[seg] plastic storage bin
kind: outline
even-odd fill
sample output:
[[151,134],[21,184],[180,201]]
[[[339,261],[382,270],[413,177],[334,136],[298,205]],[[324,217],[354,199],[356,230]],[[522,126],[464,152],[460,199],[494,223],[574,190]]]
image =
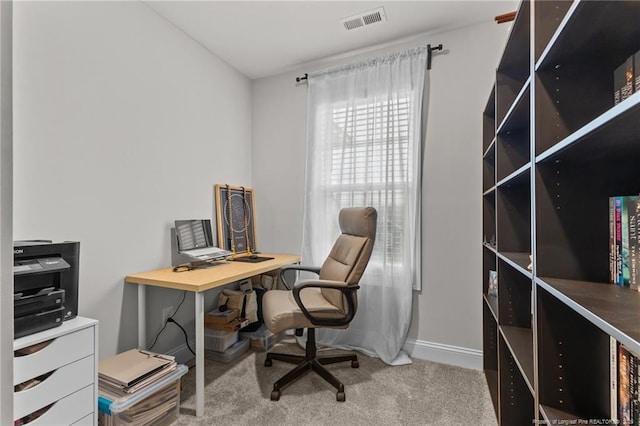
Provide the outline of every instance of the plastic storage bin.
[[258,329],[253,332],[245,333],[241,332],[242,337],[250,339],[250,348],[259,351],[267,351],[273,347],[277,343],[282,339],[283,333],[274,334],[270,331],[268,329],[264,323]]
[[176,421],[179,413],[180,397],[180,379],[189,369],[184,365],[177,365],[176,370],[148,387],[136,393],[115,399],[99,387],[98,409],[99,408],[98,422],[100,426],[123,426],[127,425],[144,426],[163,426],[170,425]]
[[205,357],[211,360],[226,363],[228,363],[236,359],[248,351],[250,346],[250,342],[249,339],[242,338],[227,349],[223,352],[210,351],[206,350],[205,353]]
[[215,329],[205,328],[204,336],[205,350],[211,351],[224,352],[228,348],[238,341],[239,333]]

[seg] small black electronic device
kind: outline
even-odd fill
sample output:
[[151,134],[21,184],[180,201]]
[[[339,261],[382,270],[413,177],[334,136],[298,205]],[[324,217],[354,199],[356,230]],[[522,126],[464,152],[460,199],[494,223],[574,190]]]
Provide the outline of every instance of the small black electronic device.
[[20,337],[61,325],[65,321],[76,317],[78,309],[79,242],[66,242],[54,243],[48,240],[14,241],[14,337]]

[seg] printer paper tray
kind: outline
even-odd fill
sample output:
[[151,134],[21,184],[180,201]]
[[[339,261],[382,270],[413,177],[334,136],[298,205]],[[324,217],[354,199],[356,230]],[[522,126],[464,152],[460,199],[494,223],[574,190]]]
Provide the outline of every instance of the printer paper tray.
[[18,338],[38,332],[59,326],[63,323],[64,313],[64,306],[56,309],[44,312],[36,313],[14,318],[14,338]]
[[65,290],[59,289],[42,294],[38,293],[38,294],[24,296],[20,295],[14,295],[14,317],[17,318],[26,315],[45,311],[49,311],[62,307],[65,300]]

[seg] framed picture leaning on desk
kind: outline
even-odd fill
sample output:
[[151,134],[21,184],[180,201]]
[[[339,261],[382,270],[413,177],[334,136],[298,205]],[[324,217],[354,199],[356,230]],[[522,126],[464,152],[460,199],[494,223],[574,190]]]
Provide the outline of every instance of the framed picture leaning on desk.
[[245,187],[222,184],[216,184],[214,188],[217,226],[218,246],[230,251],[235,254],[250,254],[256,251],[255,201],[253,189]]

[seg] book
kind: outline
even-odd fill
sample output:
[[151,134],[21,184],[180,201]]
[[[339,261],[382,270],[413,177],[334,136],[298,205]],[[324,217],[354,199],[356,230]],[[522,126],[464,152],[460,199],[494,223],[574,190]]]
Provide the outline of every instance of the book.
[[614,72],[614,106],[631,96],[634,92],[634,55],[626,59]]
[[617,400],[618,412],[618,420],[620,425],[631,425],[631,394],[629,377],[630,365],[630,354],[621,343],[618,347],[618,370],[617,374],[618,382],[618,396]]
[[613,91],[614,95],[614,105],[618,104],[622,101],[622,97],[621,91],[624,84],[624,64],[617,67],[614,71],[613,77],[614,89]]
[[621,285],[622,283],[622,230],[621,226],[622,208],[622,197],[617,196],[614,200],[615,204],[615,240],[616,244],[615,249],[615,279],[614,283]]
[[621,197],[621,270],[621,274],[619,284],[626,287],[630,287],[629,260],[629,205],[632,200],[632,197],[625,196]]
[[616,238],[615,229],[616,225],[615,218],[615,197],[609,197],[609,258],[610,280],[611,283],[616,283],[617,279],[616,266]]
[[640,291],[640,244],[638,240],[638,232],[640,229],[640,196],[631,196],[628,201],[628,258],[629,280],[629,287],[637,291]]
[[640,205],[640,196],[635,194],[630,196],[618,196],[609,198],[609,243],[610,247],[609,254],[610,281],[618,285],[628,287],[636,291],[640,291]]
[[617,371],[617,424],[635,426],[640,424],[640,403],[639,399],[640,381],[639,373],[640,363],[637,356],[630,351],[621,343],[618,344]]
[[623,101],[629,97],[633,94],[634,64],[634,60],[632,55],[623,63],[624,71],[624,85],[620,88],[621,94],[621,101]]
[[610,407],[611,405],[610,411],[611,421],[618,421],[618,373],[618,364],[617,360],[618,352],[618,346],[617,342],[615,338],[610,336]]
[[640,91],[640,50],[633,55],[634,61],[634,93]]

